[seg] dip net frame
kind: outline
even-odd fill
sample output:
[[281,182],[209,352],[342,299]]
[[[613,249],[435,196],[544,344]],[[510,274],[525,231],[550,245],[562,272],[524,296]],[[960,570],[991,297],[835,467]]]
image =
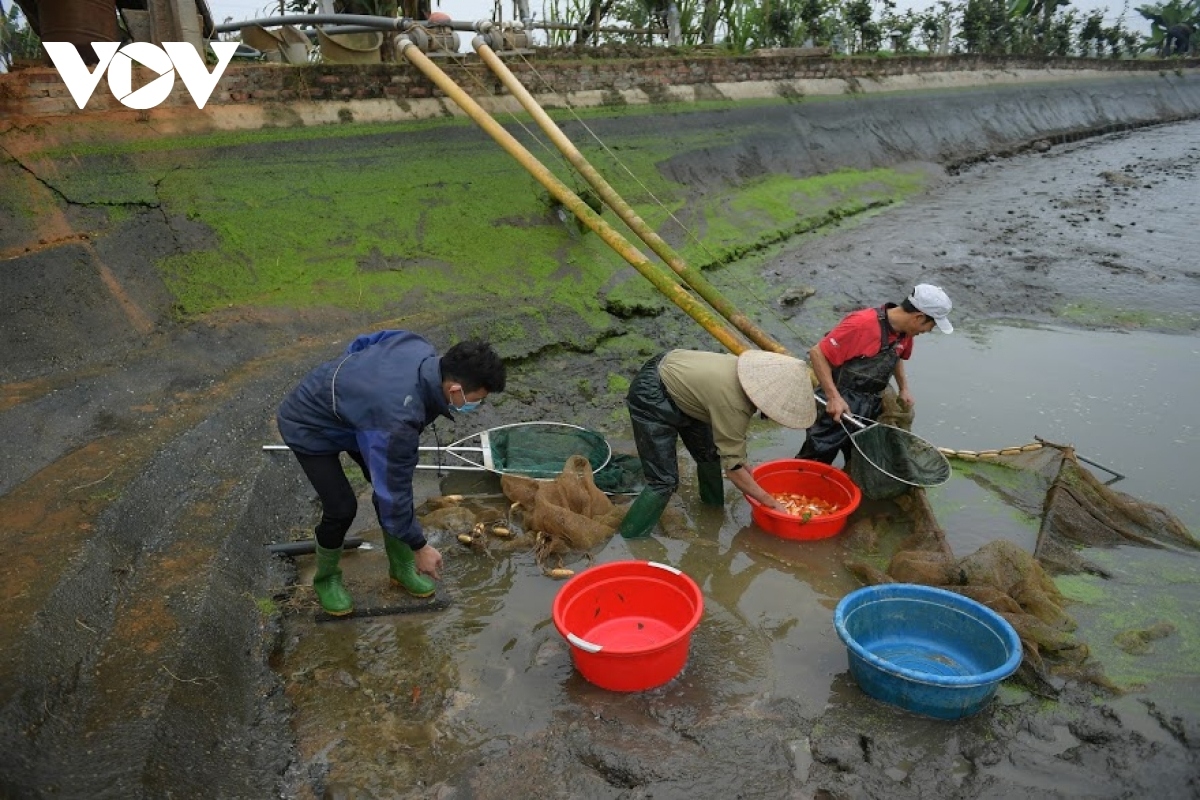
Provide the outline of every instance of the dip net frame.
[[585,457],[595,474],[603,470],[612,463],[613,453],[607,439],[597,432],[573,424],[549,421],[531,421],[498,426],[470,435],[443,447],[421,447],[420,451],[436,453],[436,464],[418,466],[425,469],[487,471],[502,475],[506,474],[548,480],[558,475],[571,457],[577,455]]
[[[876,500],[893,498],[914,487],[929,488],[941,485],[950,479],[952,470],[946,457],[936,446],[907,430],[883,423],[864,421],[846,411],[842,416],[841,424],[854,448],[856,455],[850,459],[847,468],[850,477],[868,499]],[[845,424],[847,418],[859,429],[852,432]]]
[[436,454],[436,464],[419,464],[418,469],[487,471],[498,475],[528,478],[542,482],[555,480],[570,462],[583,459],[591,470],[595,486],[607,494],[637,494],[644,484],[641,462],[636,456],[614,453],[608,440],[598,432],[574,424],[551,421],[531,421],[496,426],[456,441],[445,447],[422,447],[422,451]]

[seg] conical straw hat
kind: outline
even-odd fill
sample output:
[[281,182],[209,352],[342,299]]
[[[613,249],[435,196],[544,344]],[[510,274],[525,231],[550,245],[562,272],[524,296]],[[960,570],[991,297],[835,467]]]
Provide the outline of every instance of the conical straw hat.
[[788,428],[801,429],[811,426],[817,417],[812,384],[807,364],[803,361],[791,356],[760,350],[749,350],[739,355],[737,365],[738,378],[744,391],[757,408],[773,421]]

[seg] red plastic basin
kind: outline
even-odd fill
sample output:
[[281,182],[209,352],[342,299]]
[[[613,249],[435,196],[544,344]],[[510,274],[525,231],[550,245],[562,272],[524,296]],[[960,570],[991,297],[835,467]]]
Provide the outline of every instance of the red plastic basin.
[[798,540],[815,540],[834,536],[842,531],[849,517],[861,504],[862,492],[842,470],[816,461],[797,459],[782,459],[765,463],[755,467],[752,473],[757,483],[770,494],[798,493],[837,505],[839,510],[832,514],[816,516],[807,519],[770,509],[747,495],[754,522],[765,531],[782,538]]
[[586,680],[604,689],[627,692],[640,691],[660,686],[677,677],[686,663],[691,634],[703,614],[703,599],[699,587],[690,577],[673,567],[649,561],[618,561],[591,567],[567,580],[553,601],[553,621],[559,633],[570,642],[573,663]]

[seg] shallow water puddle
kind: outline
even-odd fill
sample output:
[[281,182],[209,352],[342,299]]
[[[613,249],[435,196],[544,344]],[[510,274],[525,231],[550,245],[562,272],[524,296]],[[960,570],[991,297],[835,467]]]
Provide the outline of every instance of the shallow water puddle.
[[[387,795],[389,787],[417,785],[430,758],[458,769],[576,719],[613,720],[652,737],[666,719],[697,726],[728,718],[760,718],[775,698],[790,698],[810,717],[852,707],[876,746],[895,751],[888,775],[898,782],[913,780],[905,753],[938,753],[968,776],[972,768],[956,754],[952,729],[864,699],[848,673],[845,650],[832,627],[833,607],[858,584],[843,562],[861,556],[847,535],[808,543],[781,539],[756,528],[745,500],[728,486],[725,510],[706,509],[697,501],[692,463],[683,457],[682,507],[689,522],[685,537],[626,541],[615,535],[594,557],[595,563],[634,558],[676,565],[701,585],[706,615],[693,636],[687,665],[676,680],[645,693],[619,694],[596,688],[580,677],[551,618],[551,604],[562,583],[545,577],[529,552],[483,552],[463,547],[448,533],[435,542],[447,559],[442,589],[455,600],[447,610],[431,614],[316,624],[298,616],[289,620],[291,638],[279,665],[297,705],[297,728],[307,760],[326,767],[326,786],[335,792]],[[1117,487],[1143,498],[1151,486],[1164,506],[1196,515],[1182,460],[1198,434],[1172,416],[1196,386],[1197,339],[1145,334],[1081,334],[1050,330],[990,329],[978,335],[932,338],[910,370],[919,402],[916,431],[938,445],[976,449],[1026,443],[1036,434],[1077,445],[1080,451],[1131,475]],[[1073,579],[1071,612],[1080,618],[1079,636],[1123,678],[1135,672],[1128,655],[1112,647],[1116,608],[1143,608],[1125,627],[1148,625],[1150,615],[1200,602],[1200,567],[1164,569],[1165,552],[1125,548],[1097,555],[1121,580]],[[929,492],[940,521],[960,557],[998,536],[1032,549],[1037,521],[1002,501],[996,493],[958,469],[947,484]],[[1055,773],[1046,767],[1074,744],[1067,729],[1020,739],[994,773],[1033,790],[1095,786],[1087,772]],[[751,456],[756,462],[794,456],[800,437],[764,424],[755,428]],[[884,564],[903,532],[892,510],[868,503],[859,511],[878,531],[875,556]],[[422,475],[425,493],[492,493],[496,476],[455,473],[442,480]],[[1172,662],[1190,653],[1190,627],[1151,645]],[[384,554],[379,550],[354,555],[364,580],[386,581]],[[814,762],[805,740],[789,737],[795,774],[806,775]],[[1159,669],[1151,681],[1166,689],[1190,682],[1185,672]],[[893,745],[885,731],[902,723],[905,733]],[[1153,716],[1142,712],[1137,723],[1153,728]],[[578,571],[590,563],[582,558],[568,565]],[[1176,577],[1155,585],[1153,575]]]

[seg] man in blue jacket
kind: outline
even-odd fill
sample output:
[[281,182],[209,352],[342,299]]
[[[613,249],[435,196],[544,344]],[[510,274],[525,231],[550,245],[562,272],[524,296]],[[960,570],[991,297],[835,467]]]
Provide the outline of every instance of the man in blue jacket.
[[419,437],[424,428],[441,416],[473,411],[489,393],[504,391],[506,367],[489,344],[476,340],[456,344],[440,357],[427,339],[409,331],[385,330],[357,337],[341,356],[314,368],[284,400],[277,413],[278,428],[321,500],[322,516],[316,528],[317,570],[312,584],[324,611],[337,617],[353,612],[353,601],[344,585],[339,562],[344,538],[356,515],[357,500],[341,464],[340,453],[345,452],[360,468],[373,489],[373,505],[383,531],[391,581],[416,597],[432,596],[442,563],[441,553],[426,541],[413,509],[413,479],[419,456]]

